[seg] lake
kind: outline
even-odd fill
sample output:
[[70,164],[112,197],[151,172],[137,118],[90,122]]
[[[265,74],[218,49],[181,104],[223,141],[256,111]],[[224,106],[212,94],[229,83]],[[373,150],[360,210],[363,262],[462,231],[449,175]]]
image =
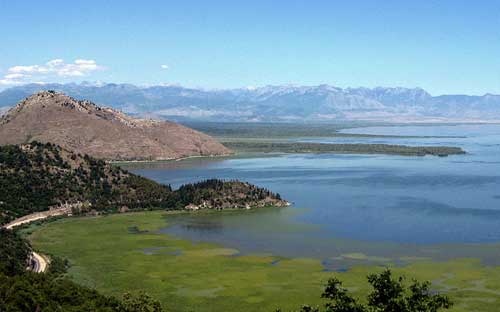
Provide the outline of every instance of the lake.
[[195,241],[215,242],[239,250],[243,253],[271,254],[288,257],[317,257],[325,259],[325,267],[333,259],[347,264],[362,262],[403,262],[422,258],[441,259],[464,257],[481,258],[485,263],[500,264],[500,161],[500,125],[458,125],[454,126],[419,126],[373,127],[343,130],[342,132],[386,135],[429,136],[425,138],[296,138],[295,141],[331,143],[379,143],[417,145],[446,145],[462,147],[468,154],[445,157],[416,157],[384,155],[293,154],[287,155],[267,155],[214,159],[195,159],[157,164],[131,171],[162,183],[171,184],[174,188],[186,183],[210,178],[237,179],[250,182],[270,189],[293,203],[292,207],[231,213],[182,215],[169,218],[171,225],[161,231]]

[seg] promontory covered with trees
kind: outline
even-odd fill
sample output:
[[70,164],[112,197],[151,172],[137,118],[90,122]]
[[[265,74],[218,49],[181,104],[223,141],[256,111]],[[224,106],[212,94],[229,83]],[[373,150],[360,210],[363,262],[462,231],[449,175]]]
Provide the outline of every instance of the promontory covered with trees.
[[31,142],[23,145],[8,145],[0,147],[0,223],[6,223],[16,218],[32,213],[65,206],[74,214],[83,213],[90,213],[94,214],[110,212],[151,209],[192,209],[214,209],[247,208],[269,206],[284,206],[288,204],[279,195],[265,189],[239,181],[210,180],[182,186],[177,190],[173,190],[169,185],[163,185],[131,173],[118,167],[86,155],[77,154],[50,143]]

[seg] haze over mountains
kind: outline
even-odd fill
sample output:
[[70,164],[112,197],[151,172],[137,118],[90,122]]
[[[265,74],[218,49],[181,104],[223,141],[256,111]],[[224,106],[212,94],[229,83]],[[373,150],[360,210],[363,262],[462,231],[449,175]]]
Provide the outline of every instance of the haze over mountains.
[[107,83],[99,84],[85,83],[77,84],[68,84],[30,84],[14,87],[0,92],[0,111],[12,106],[20,100],[40,90],[50,89],[63,92],[73,97],[88,99],[101,105],[109,106],[127,113],[143,116],[151,116],[179,120],[232,121],[317,121],[357,120],[397,122],[420,121],[424,122],[487,121],[500,121],[500,95],[486,94],[482,96],[454,95],[433,96],[421,88],[340,88],[328,85],[310,86],[269,86],[263,87],[220,90],[208,90],[171,86],[159,86],[141,87],[129,84],[119,84]]

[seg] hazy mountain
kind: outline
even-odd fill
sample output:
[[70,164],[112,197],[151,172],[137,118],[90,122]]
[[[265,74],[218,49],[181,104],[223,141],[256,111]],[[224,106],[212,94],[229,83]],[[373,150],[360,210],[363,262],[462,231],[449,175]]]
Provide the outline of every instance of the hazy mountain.
[[20,144],[32,141],[49,142],[54,143],[77,153],[86,154],[99,158],[117,160],[150,160],[180,158],[190,156],[224,155],[231,152],[214,139],[207,135],[181,125],[167,121],[150,120],[133,118],[113,109],[100,107],[89,101],[79,101],[60,93],[52,91],[40,91],[21,101],[0,118],[0,144]]
[[432,96],[421,88],[348,88],[344,89],[328,85],[310,86],[269,86],[263,87],[220,90],[207,90],[188,88],[177,86],[161,86],[141,87],[129,84],[94,84],[88,83],[72,84],[30,84],[7,89],[0,93],[0,112],[2,107],[11,106],[25,97],[37,91],[50,89],[63,92],[73,97],[89,99],[101,105],[110,106],[131,114],[162,117],[178,120],[189,119],[224,121],[318,121],[341,120],[404,121],[459,121],[500,120],[500,96],[488,94],[482,96],[452,95]]

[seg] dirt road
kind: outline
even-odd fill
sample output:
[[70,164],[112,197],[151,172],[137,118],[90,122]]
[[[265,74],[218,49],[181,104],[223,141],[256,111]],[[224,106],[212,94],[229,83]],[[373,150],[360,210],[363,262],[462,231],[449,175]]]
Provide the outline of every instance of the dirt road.
[[47,211],[39,212],[27,215],[14,220],[4,226],[5,228],[10,229],[23,224],[32,222],[38,220],[44,219],[50,217],[62,215],[67,214],[71,211],[66,207],[61,208],[53,209]]

